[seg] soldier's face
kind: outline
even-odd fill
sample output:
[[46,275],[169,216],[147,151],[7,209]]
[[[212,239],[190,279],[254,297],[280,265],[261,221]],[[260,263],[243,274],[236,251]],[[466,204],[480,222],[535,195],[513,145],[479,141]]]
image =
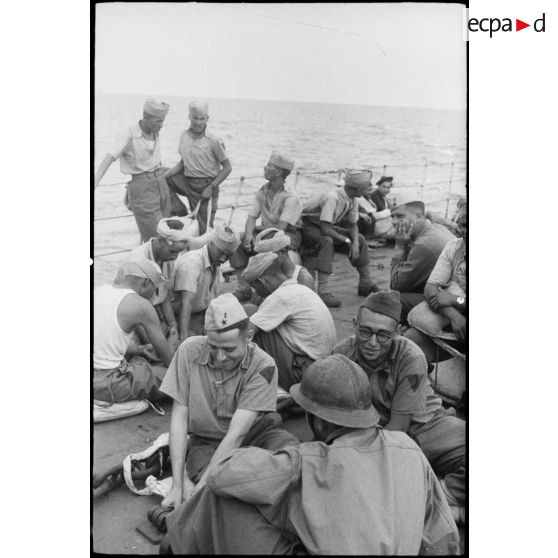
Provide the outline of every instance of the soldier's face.
[[234,329],[225,332],[207,331],[207,340],[209,348],[209,365],[213,368],[220,370],[229,371],[235,369],[242,361],[246,353],[249,338],[246,330],[241,332],[239,329]]
[[397,320],[362,307],[359,311],[355,328],[357,347],[357,352],[362,359],[372,365],[377,365],[383,363],[386,359],[392,346],[397,326]]
[[189,111],[189,118],[192,130],[196,132],[200,132],[204,130],[207,124],[209,116],[203,112],[197,109],[193,109]]

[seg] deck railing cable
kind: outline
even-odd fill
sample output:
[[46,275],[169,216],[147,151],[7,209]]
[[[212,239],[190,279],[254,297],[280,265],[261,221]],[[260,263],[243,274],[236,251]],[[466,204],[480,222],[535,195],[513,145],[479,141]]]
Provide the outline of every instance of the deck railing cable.
[[[428,166],[438,166],[443,164],[426,162],[424,166],[423,180],[418,183],[397,185],[397,188],[406,188],[419,187],[422,195],[424,190],[424,186],[431,186],[444,184],[448,183],[448,188],[446,196],[442,198],[434,200],[429,200],[429,203],[438,203],[446,201],[445,218],[448,216],[450,199],[459,196],[451,192],[455,162],[451,162],[449,181],[426,182],[426,179]],[[238,208],[250,207],[253,203],[238,203],[241,194],[247,179],[261,179],[261,175],[248,177],[242,176],[235,178],[229,178],[223,182],[239,181],[239,185],[233,202],[224,206],[219,207],[219,211],[230,209],[230,213],[227,224],[231,224],[235,210]],[[337,174],[339,183],[343,175],[343,170],[309,171],[300,171],[298,170],[294,173],[295,177],[293,188],[295,190],[298,183],[298,177],[301,175],[316,175]],[[126,214],[95,218],[95,222],[114,220],[133,217],[131,212]],[[131,251],[131,249],[123,249],[95,255],[94,258],[100,258],[123,253]],[[416,167],[420,165],[382,165],[382,173],[385,177],[387,168]],[[127,184],[127,182],[119,182],[98,186],[105,187]],[[381,168],[378,166],[370,166],[365,169],[357,169],[360,170],[366,170]],[[310,199],[310,195],[300,195],[300,200]]]

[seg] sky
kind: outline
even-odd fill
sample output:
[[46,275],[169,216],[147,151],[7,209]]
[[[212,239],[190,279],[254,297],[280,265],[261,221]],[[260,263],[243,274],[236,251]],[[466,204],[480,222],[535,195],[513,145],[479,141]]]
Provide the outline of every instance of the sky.
[[302,101],[314,102],[461,109],[466,109],[466,44],[463,40],[463,4],[409,3],[381,4],[366,3],[330,4],[290,4],[108,3],[96,5],[95,91],[102,92]]

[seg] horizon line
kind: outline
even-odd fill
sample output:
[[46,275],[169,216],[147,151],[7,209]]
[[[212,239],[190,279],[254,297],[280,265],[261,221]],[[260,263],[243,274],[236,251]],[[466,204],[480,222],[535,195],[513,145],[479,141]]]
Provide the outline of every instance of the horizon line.
[[467,111],[468,107],[462,108],[434,107],[421,106],[393,105],[366,104],[360,103],[346,103],[319,101],[274,99],[270,99],[250,97],[234,97],[205,96],[168,94],[150,93],[151,94],[141,93],[120,92],[112,91],[95,91],[94,96],[98,94],[144,96],[154,95],[160,97],[190,97],[194,99],[210,99],[234,101],[234,100],[245,101],[266,101],[292,103],[302,103],[328,105],[355,106],[369,107],[390,108],[427,109],[425,110],[444,110],[458,112],[463,112]]

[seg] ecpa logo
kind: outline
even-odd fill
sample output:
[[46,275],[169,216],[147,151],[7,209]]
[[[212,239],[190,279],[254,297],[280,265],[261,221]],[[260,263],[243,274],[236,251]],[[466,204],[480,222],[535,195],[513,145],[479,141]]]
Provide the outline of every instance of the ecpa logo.
[[[495,32],[510,32],[514,31],[511,18],[484,18],[480,19],[476,18],[472,18],[468,20],[468,30],[471,32],[489,32],[490,39]],[[545,13],[543,13],[541,17],[535,20],[532,27],[535,32],[545,32]],[[515,21],[515,31],[520,31],[532,25],[516,18]]]

